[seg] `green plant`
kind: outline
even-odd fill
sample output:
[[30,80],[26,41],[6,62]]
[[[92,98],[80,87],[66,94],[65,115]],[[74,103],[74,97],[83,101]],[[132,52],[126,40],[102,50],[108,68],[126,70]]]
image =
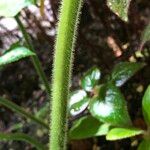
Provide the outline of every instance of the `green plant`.
[[107,0],[107,4],[113,12],[117,15],[124,21],[128,21],[128,11],[130,3],[131,0],[116,0],[118,1],[111,0]]
[[[73,52],[77,32],[77,28],[79,20],[79,16],[81,8],[82,0],[62,0],[60,12],[60,17],[58,25],[58,30],[55,47],[53,75],[52,90],[51,99],[52,99],[50,107],[51,111],[50,116],[50,138],[49,149],[54,150],[66,149],[68,129],[67,125],[68,121],[68,109],[70,114],[70,115],[89,114],[74,121],[69,133],[69,139],[79,139],[92,137],[106,135],[107,140],[115,140],[130,137],[141,134],[144,134],[145,138],[138,148],[141,149],[150,147],[149,140],[150,137],[149,132],[150,116],[148,111],[150,96],[150,87],[146,92],[143,98],[143,113],[148,126],[148,132],[142,130],[134,127],[129,116],[125,99],[119,88],[121,86],[139,70],[144,67],[145,64],[141,63],[135,63],[125,62],[116,65],[111,74],[107,77],[106,82],[100,83],[101,73],[99,69],[95,67],[89,70],[81,80],[81,85],[82,89],[78,90],[71,94],[68,107],[68,101],[69,85],[71,76]],[[14,17],[16,20],[25,40],[25,43],[18,42],[12,45],[0,58],[0,67],[2,68],[6,65],[26,57],[31,57],[34,66],[45,87],[48,96],[50,93],[50,87],[47,79],[40,62],[33,47],[32,42],[22,22],[19,17],[19,13],[23,8],[36,3],[36,0],[1,0],[0,5],[0,16],[7,17]],[[34,116],[21,107],[10,101],[0,96],[0,104],[8,108],[30,120],[44,127],[48,133],[49,127],[42,119],[48,109],[49,111],[49,104],[47,103],[45,107],[36,114]],[[43,150],[48,148],[36,140],[25,134],[21,133],[0,133],[0,140],[22,140],[31,144],[39,150]],[[122,0],[116,1],[112,0],[108,0],[107,3],[111,10],[124,21],[128,21],[128,11],[130,0]],[[148,25],[143,34],[142,41],[142,47],[149,39],[149,27]],[[43,15],[44,0],[41,0],[41,14]],[[11,6],[15,3],[15,7]]]
[[[125,62],[116,65],[111,74],[104,84],[97,85],[101,76],[101,71],[97,68],[93,68],[87,72],[81,81],[81,85],[82,89],[76,91],[71,94],[70,98],[69,111],[71,115],[78,115],[82,113],[89,114],[85,116],[80,118],[73,123],[73,124],[69,132],[69,139],[81,139],[96,136],[106,135],[106,140],[114,140],[131,137],[140,134],[144,134],[145,140],[140,144],[138,149],[150,149],[149,142],[150,137],[149,134],[149,126],[147,131],[134,127],[129,116],[125,99],[118,87],[122,86],[123,84],[139,70],[144,67],[145,64],[139,63],[133,63]],[[117,1],[111,0],[107,0],[107,4],[113,12],[117,15],[124,21],[128,21],[128,11],[131,0],[121,0]],[[143,107],[143,113],[148,126],[149,124],[149,114],[150,114],[148,110],[150,97],[150,88],[148,88],[143,98],[142,109]],[[143,32],[141,40],[141,46],[140,50],[142,50],[143,46],[149,39],[150,35],[149,28],[149,24]]]
[[[149,85],[143,97],[142,104],[142,108],[144,117],[147,124],[147,130],[140,129],[133,126],[127,111],[126,104],[124,100],[123,96],[117,87],[117,83],[121,83],[118,85],[123,85],[125,80],[129,79],[136,72],[144,66],[144,64],[136,63],[125,63],[117,64],[111,74],[111,78],[108,79],[106,83],[102,84],[92,84],[97,82],[97,79],[100,79],[100,71],[95,67],[88,71],[82,79],[81,84],[82,89],[72,93],[70,97],[70,108],[69,106],[70,115],[75,116],[75,115],[84,114],[85,111],[90,111],[90,116],[89,114],[74,121],[73,125],[69,131],[69,135],[71,139],[82,139],[91,137],[98,136],[106,135],[106,140],[118,140],[131,137],[142,134],[144,135],[144,139],[139,146],[137,150],[146,150],[150,149],[149,143],[150,135],[149,133],[150,117],[149,107],[150,103],[150,87]],[[89,85],[91,85],[90,91],[88,90]],[[98,75],[99,78],[96,78],[96,74]],[[94,94],[89,94],[92,92]],[[93,95],[92,97],[89,95]]]
[[147,130],[138,129],[134,128],[114,128],[110,130],[107,134],[106,139],[109,140],[118,140],[130,137],[141,134],[143,134],[144,138],[142,142],[140,144],[138,148],[138,150],[149,150],[150,148],[150,144],[149,146],[150,140],[150,134],[149,130],[150,120],[150,114],[149,110],[150,100],[150,86],[148,86],[147,90],[146,90],[142,100],[142,108],[145,121],[147,124]]
[[51,118],[50,133],[50,144],[49,148],[52,150],[57,150],[66,149],[67,137],[67,123],[68,117],[67,113],[68,99],[69,86],[70,82],[72,66],[72,55],[74,47],[75,42],[75,38],[77,31],[77,26],[79,21],[79,17],[81,6],[82,1],[81,0],[75,1],[77,0],[63,0],[60,12],[60,17],[58,25],[57,37],[56,40],[54,62],[53,71],[52,95],[51,109],[50,120]]
[[[22,1],[14,0],[7,0],[9,1],[2,0],[0,3],[0,16],[7,17],[14,17],[16,20],[21,31],[23,35],[25,40],[25,44],[23,44],[20,42],[14,43],[13,46],[12,44],[8,50],[6,50],[0,58],[0,66],[1,68],[10,63],[18,61],[26,57],[31,57],[33,64],[36,70],[44,85],[48,95],[50,95],[50,87],[48,81],[44,72],[43,71],[41,64],[35,51],[29,36],[23,24],[19,18],[19,13],[23,8],[33,4],[37,1],[33,0],[20,0]],[[40,118],[29,113],[23,108],[8,100],[4,98],[0,97],[0,104],[3,105],[8,108],[34,122],[42,126],[47,129],[49,129],[48,125]],[[43,145],[33,138],[25,134],[21,133],[9,133],[11,134],[5,133],[0,133],[0,140],[22,140],[27,142],[31,144],[40,150],[44,150],[46,148]],[[13,4],[15,4],[15,7],[12,7]]]
[[15,134],[11,133],[13,134],[9,133],[0,133],[0,140],[3,141],[7,140],[8,142],[8,140],[23,141],[27,142],[31,144],[37,148],[39,150],[45,150],[45,146],[44,148],[43,144],[40,143],[35,140],[29,136],[25,134],[21,133],[13,133]]
[[69,111],[71,116],[83,114],[88,111],[91,114],[85,117],[82,117],[74,122],[69,132],[69,135],[71,139],[79,139],[96,136],[106,135],[108,132],[110,128],[115,127],[122,128],[126,127],[136,132],[133,132],[136,134],[140,132],[141,134],[141,130],[135,129],[134,129],[129,115],[127,109],[127,105],[125,100],[124,97],[120,91],[118,87],[122,86],[122,85],[138,71],[145,66],[144,65],[143,63],[141,63],[122,62],[116,65],[109,76],[104,83],[99,84],[99,81],[101,77],[101,72],[98,68],[94,67],[89,70],[84,76],[81,80],[81,85],[82,89],[76,91],[71,94],[70,99],[69,107]]
[[[58,26],[58,33],[56,41],[56,48],[54,66],[53,73],[52,96],[51,110],[50,142],[49,149],[65,149],[66,143],[67,134],[66,130],[67,120],[67,104],[69,85],[71,75],[72,61],[72,55],[74,47],[77,27],[79,21],[79,17],[81,6],[81,1],[77,1],[63,0],[61,8],[60,19]],[[15,1],[17,0],[9,1],[0,1],[0,16],[9,17],[13,17],[15,18],[22,33],[24,37],[27,47],[23,46],[19,43],[15,44],[2,56],[0,60],[1,66],[17,61],[25,57],[31,56],[33,64],[36,70],[44,84],[48,95],[50,95],[50,88],[46,77],[42,69],[42,67],[32,44],[29,36],[24,26],[19,17],[19,13],[23,8],[35,3],[35,0],[27,0]],[[1,104],[28,118],[42,125],[47,128],[46,124],[36,117],[28,113],[23,109],[12,102],[9,102],[8,100],[1,98]],[[16,139],[21,139],[16,135],[9,135],[1,134],[5,137],[4,139],[15,139],[14,137],[16,136]],[[43,0],[41,2],[41,15],[43,12]],[[35,144],[37,142],[32,142],[30,137],[28,140],[31,144]],[[11,7],[13,3],[16,3],[15,7]],[[67,37],[66,35],[67,32]]]
[[[35,1],[33,0],[23,0],[19,1],[19,2],[15,0],[9,1],[2,0],[0,3],[0,16],[9,17],[13,17],[15,18],[22,33],[24,38],[27,45],[28,51],[27,49],[21,50],[18,49],[22,49],[23,49],[21,43],[15,44],[15,46],[11,47],[8,52],[11,53],[14,53],[11,51],[17,52],[15,55],[13,54],[13,59],[12,61],[11,55],[7,54],[7,59],[5,63],[6,64],[16,61],[20,60],[22,58],[29,56],[31,56],[32,61],[35,68],[44,85],[48,95],[50,95],[50,89],[48,81],[44,72],[43,71],[41,64],[35,52],[34,48],[32,44],[29,36],[23,24],[19,18],[19,14],[18,14],[22,9],[23,8],[30,5],[35,4]],[[31,50],[34,54],[34,55],[29,54],[29,50],[30,52]],[[17,5],[14,7],[11,6],[15,3]],[[15,50],[17,49],[19,50],[17,51]],[[23,47],[25,47],[24,44]],[[22,53],[20,52],[22,51]],[[26,54],[27,52],[28,54]]]

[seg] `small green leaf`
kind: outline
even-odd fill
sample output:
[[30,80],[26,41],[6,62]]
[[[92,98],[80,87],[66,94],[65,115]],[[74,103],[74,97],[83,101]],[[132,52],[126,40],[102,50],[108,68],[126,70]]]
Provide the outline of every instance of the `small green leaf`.
[[14,49],[18,47],[22,47],[21,43],[19,42],[21,41],[18,41],[14,43],[10,45],[10,46],[6,51],[5,49],[2,53],[2,55],[7,54],[5,53],[12,51],[10,50]]
[[143,113],[145,120],[149,126],[150,124],[150,85],[149,85],[143,97],[142,103],[142,107]]
[[138,148],[138,150],[150,150],[150,139],[144,139],[140,144]]
[[13,17],[17,15],[23,8],[35,3],[35,0],[0,0],[0,16],[7,17]]
[[81,85],[84,90],[89,92],[93,90],[91,89],[93,89],[95,85],[97,85],[99,80],[101,76],[101,73],[99,69],[95,67],[92,68],[86,73],[81,81]]
[[143,133],[143,130],[136,128],[113,128],[113,129],[109,131],[106,137],[107,140],[118,140],[131,137],[138,135]]
[[142,42],[143,43],[147,43],[145,42],[150,41],[150,24],[146,26],[142,34],[142,40],[141,38]]
[[20,47],[22,46],[18,47],[17,47],[13,49],[10,51],[9,51],[0,57],[0,66],[1,66],[9,64],[13,62],[15,62],[23,58],[35,55],[35,53],[34,53],[28,49],[24,47]]
[[131,0],[107,0],[107,4],[109,8],[110,6],[110,9],[124,21],[128,21],[128,11],[129,5]]
[[89,109],[92,115],[93,116],[102,122],[112,124],[110,125],[121,126],[129,126],[132,124],[127,110],[127,105],[125,100],[119,89],[113,84],[112,83],[108,83],[108,84],[103,85],[100,89],[98,97],[94,98],[91,101],[89,105]]
[[49,113],[50,109],[49,111],[49,106],[50,108],[48,101],[36,114],[35,116],[40,119],[46,118],[46,117]]
[[92,137],[96,136],[100,136],[105,135],[107,134],[110,126],[109,124],[103,124],[96,119],[91,116],[85,116],[87,117],[83,117],[76,121],[70,130],[69,133],[71,139],[83,139]]
[[112,80],[115,81],[117,87],[118,85],[119,87],[121,86],[130,78],[138,71],[146,65],[143,63],[139,63],[127,62],[123,62],[118,64],[114,67],[114,68],[111,75]]
[[89,98],[87,98],[87,93],[83,90],[78,90],[74,92],[71,94],[71,95],[69,103],[69,111],[71,115],[76,115],[80,113],[85,110],[89,103]]

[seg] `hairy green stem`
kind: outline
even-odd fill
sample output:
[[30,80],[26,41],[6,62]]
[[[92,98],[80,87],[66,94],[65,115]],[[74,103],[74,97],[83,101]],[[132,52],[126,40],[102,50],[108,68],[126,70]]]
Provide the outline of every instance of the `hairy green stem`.
[[32,138],[29,136],[23,133],[0,133],[0,141],[3,140],[3,141],[8,140],[10,140],[21,141],[19,140],[24,141],[30,143],[32,145],[38,149],[36,150],[45,150],[45,147],[43,145],[33,138]]
[[16,112],[25,117],[28,119],[30,119],[36,123],[37,123],[42,126],[48,129],[49,129],[49,126],[41,120],[38,118],[27,112],[21,107],[10,101],[1,97],[0,98],[0,104],[1,104],[15,112]]
[[[33,64],[37,72],[45,86],[46,92],[47,90],[48,95],[50,95],[50,89],[48,81],[45,74],[43,70],[40,62],[36,54],[35,56],[30,57],[32,58],[32,60]],[[30,37],[29,36],[23,24],[19,18],[18,14],[16,17],[15,15],[15,18],[22,33],[24,37],[29,49],[34,52],[35,52],[35,51],[32,44],[31,43]]]
[[49,150],[61,150],[66,149],[67,135],[67,106],[69,87],[71,75],[72,61],[72,55],[74,47],[77,27],[79,16],[80,13],[82,0],[62,0],[59,19],[57,35],[55,48],[54,61],[53,71],[52,92],[51,110],[50,119],[50,141]]

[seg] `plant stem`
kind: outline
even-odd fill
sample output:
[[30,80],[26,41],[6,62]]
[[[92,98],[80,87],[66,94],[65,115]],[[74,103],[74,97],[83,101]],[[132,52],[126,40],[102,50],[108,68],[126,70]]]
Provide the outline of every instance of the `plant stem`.
[[3,141],[7,140],[10,140],[21,141],[19,140],[27,142],[31,144],[35,147],[38,149],[36,150],[45,150],[45,149],[44,145],[40,143],[36,140],[33,138],[32,138],[29,136],[23,133],[0,133],[0,141],[3,140]]
[[67,135],[67,125],[68,121],[67,116],[67,106],[69,87],[71,75],[72,65],[72,55],[74,47],[76,34],[77,27],[79,20],[78,21],[80,12],[82,0],[62,0],[59,19],[57,35],[56,40],[55,50],[54,61],[53,71],[52,92],[51,110],[50,119],[50,141],[49,150],[62,150],[66,149]]
[[[45,74],[43,70],[40,62],[36,54],[35,56],[31,56],[33,64],[38,74],[45,86],[46,92],[47,90],[48,95],[50,95],[50,89],[48,81]],[[23,24],[19,18],[18,14],[16,17],[15,15],[16,22],[17,22],[20,29],[24,37],[28,47],[31,51],[35,52],[35,51],[32,44],[31,43],[30,37],[29,36]]]
[[15,112],[16,112],[25,117],[28,119],[28,118],[35,122],[36,123],[37,123],[45,128],[49,129],[49,126],[41,120],[38,118],[27,112],[21,107],[10,101],[1,97],[0,98],[0,104],[1,104]]

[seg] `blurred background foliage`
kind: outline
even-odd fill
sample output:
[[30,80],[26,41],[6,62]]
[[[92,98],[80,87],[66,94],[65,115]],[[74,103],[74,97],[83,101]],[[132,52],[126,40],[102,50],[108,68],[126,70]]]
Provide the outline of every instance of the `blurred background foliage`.
[[[124,22],[108,8],[105,0],[85,0],[83,5],[80,25],[75,52],[73,74],[71,86],[72,91],[79,88],[80,84],[80,79],[87,70],[94,66],[97,66],[103,70],[103,76],[107,75],[117,63],[124,61],[141,62],[145,62],[147,65],[123,86],[121,89],[126,98],[130,115],[133,122],[136,127],[140,127],[144,129],[146,126],[142,116],[141,105],[141,101],[143,93],[150,81],[150,43],[148,42],[143,45],[141,38],[143,29],[149,24],[150,18],[150,4],[149,0],[135,0],[131,2],[129,9],[129,22]],[[4,68],[0,68],[0,95],[12,100],[17,104],[23,106],[28,111],[30,111],[36,114],[39,109],[46,104],[48,98],[43,88],[41,81],[37,82],[39,79],[30,61],[29,60],[25,60],[18,63],[11,64]],[[27,9],[24,9],[21,13],[21,18],[25,25],[32,39],[32,42],[41,61],[45,72],[49,80],[51,80],[51,76],[52,62],[57,23],[59,2],[58,0],[45,0],[44,15],[41,16],[38,5],[36,6],[31,6]],[[20,130],[26,133],[38,136],[38,137],[43,143],[47,143],[48,139],[47,131],[42,130],[33,123],[27,124],[28,120],[25,120],[4,107],[0,106],[0,131],[12,131]],[[125,149],[135,149],[140,139],[129,139],[120,141],[110,142],[106,141],[104,137],[92,138],[85,140],[71,141],[70,144],[69,149],[76,150],[96,150],[100,149],[103,150],[112,149],[116,150]],[[21,34],[14,19],[0,17],[0,55],[13,43],[19,41],[23,42]],[[0,142],[0,150],[8,150],[12,149],[16,150],[23,149],[27,150],[34,149],[22,142]],[[48,122],[48,117],[44,119]],[[75,119],[72,117],[71,121]]]

